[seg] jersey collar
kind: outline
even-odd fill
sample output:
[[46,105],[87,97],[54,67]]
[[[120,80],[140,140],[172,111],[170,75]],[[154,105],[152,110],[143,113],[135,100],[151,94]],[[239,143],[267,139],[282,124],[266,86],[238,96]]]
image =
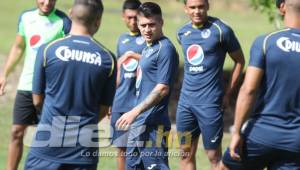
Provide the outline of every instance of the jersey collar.
[[203,28],[209,21],[209,17],[207,17],[206,21],[199,25],[194,25],[196,24],[190,23],[192,24],[192,28],[197,29]]
[[154,41],[150,43],[146,42],[147,47],[150,47],[156,44],[160,41],[166,37],[164,35],[162,36],[156,40],[154,40]]
[[198,25],[192,24],[192,27],[195,29],[199,29],[203,27],[204,25],[205,24]]
[[139,35],[139,32],[131,32],[130,30],[129,35],[131,36],[135,36]]

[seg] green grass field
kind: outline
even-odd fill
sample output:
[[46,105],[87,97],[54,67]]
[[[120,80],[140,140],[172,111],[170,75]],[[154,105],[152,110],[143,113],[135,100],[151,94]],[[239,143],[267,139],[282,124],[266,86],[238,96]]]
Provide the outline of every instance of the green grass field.
[[[239,39],[244,51],[247,62],[250,47],[252,42],[257,35],[273,30],[273,25],[268,22],[267,17],[262,15],[257,12],[250,9],[249,8],[245,0],[236,0],[220,2],[217,0],[212,0],[210,14],[214,16],[217,16],[231,25]],[[9,49],[13,42],[15,37],[17,27],[18,15],[25,9],[29,9],[35,6],[35,0],[11,0],[9,1],[1,1],[0,20],[1,21],[0,34],[1,39],[0,44],[0,54],[2,54],[0,60],[1,72],[5,58],[4,56],[8,54]],[[100,31],[96,34],[96,38],[106,46],[113,51],[115,51],[117,38],[122,32],[127,31],[120,17],[122,1],[120,0],[104,0],[105,10]],[[21,67],[19,65],[16,72],[10,76],[6,96],[0,97],[0,126],[1,130],[0,135],[1,142],[0,147],[0,169],[4,169],[6,161],[7,151],[11,122],[12,122],[11,115],[15,90]],[[164,33],[173,41],[177,48],[179,53],[181,53],[181,49],[176,41],[176,30],[188,20],[183,11],[183,5],[173,0],[161,0],[157,2],[162,6],[165,22]],[[101,157],[100,160],[99,169],[116,169],[116,160],[112,157]],[[208,162],[203,150],[199,149],[197,157],[198,169],[209,169]],[[71,6],[71,1],[64,0],[66,1],[59,0],[57,6],[59,8],[66,12]],[[170,157],[170,163],[171,169],[178,169],[178,157]],[[225,134],[223,145],[227,147],[229,140],[229,136]],[[233,64],[229,61],[226,61],[225,69],[231,68]],[[114,148],[102,148],[103,153],[105,151],[114,152]],[[23,160],[19,169],[23,169],[24,158]],[[28,148],[25,148],[24,157],[25,159]],[[171,151],[177,152],[177,148],[172,148]],[[230,2],[234,4],[225,3]]]

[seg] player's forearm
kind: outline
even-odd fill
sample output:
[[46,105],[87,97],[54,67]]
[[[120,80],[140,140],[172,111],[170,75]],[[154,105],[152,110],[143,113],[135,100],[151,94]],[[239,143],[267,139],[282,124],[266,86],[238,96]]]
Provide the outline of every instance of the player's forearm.
[[4,67],[3,74],[5,77],[9,77],[8,76],[12,71],[20,60],[22,56],[24,51],[24,47],[22,45],[15,43],[11,49],[11,50],[7,59],[6,63]]
[[138,113],[141,113],[146,111],[160,102],[163,98],[169,94],[169,86],[161,84],[158,84],[147,97],[144,101],[143,101],[137,106],[134,109],[138,110]]
[[44,99],[44,95],[33,94],[32,96],[33,98],[33,103],[36,109],[40,112],[41,112],[43,105]]
[[226,91],[227,94],[231,94],[234,88],[235,89],[237,87],[241,73],[242,73],[244,66],[244,61],[240,61],[242,62],[238,62],[236,63],[232,72],[230,83]]
[[99,121],[99,122],[105,117],[108,115],[110,106],[102,105],[100,106]]
[[141,55],[137,53],[131,53],[130,56],[131,57],[139,61],[141,57]]
[[135,53],[131,51],[128,52],[121,56],[118,60],[118,68],[120,68],[124,61],[125,62],[127,59],[132,58],[139,61],[141,57],[141,55],[137,53]]
[[245,63],[245,61],[242,49],[240,49],[233,52],[229,53],[229,55],[234,62],[235,64],[232,73],[230,81],[230,84],[229,84],[227,89],[226,92],[227,95],[231,95],[231,91],[232,92],[235,87],[236,89],[239,79],[239,78],[243,70]]
[[234,123],[234,133],[240,133],[241,129],[243,124],[246,120],[254,102],[256,94],[256,92],[254,89],[250,89],[244,86],[242,86],[239,93],[237,102],[236,107]]

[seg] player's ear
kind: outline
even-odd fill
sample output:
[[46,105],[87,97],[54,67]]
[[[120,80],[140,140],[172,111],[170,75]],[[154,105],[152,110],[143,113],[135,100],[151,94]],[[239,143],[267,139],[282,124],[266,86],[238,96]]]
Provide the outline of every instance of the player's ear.
[[96,21],[96,27],[99,28],[101,24],[101,21],[102,17],[99,17]]
[[279,10],[280,14],[284,16],[286,12],[286,7],[285,2],[282,2],[280,5]]
[[207,2],[207,10],[211,9],[210,8],[210,5],[208,1]]
[[188,8],[185,4],[184,6],[184,11],[187,15],[188,13]]
[[125,14],[126,13],[122,12],[122,19],[125,23]]

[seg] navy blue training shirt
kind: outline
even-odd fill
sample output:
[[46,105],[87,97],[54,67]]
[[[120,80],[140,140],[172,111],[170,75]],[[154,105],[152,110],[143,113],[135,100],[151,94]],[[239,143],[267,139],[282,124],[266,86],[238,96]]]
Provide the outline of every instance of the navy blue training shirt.
[[[120,81],[116,91],[112,109],[112,112],[128,112],[134,107],[136,95],[135,97],[135,90],[136,70],[138,65],[138,61],[132,58],[128,58],[122,65],[120,69]],[[143,49],[147,46],[146,45],[144,38],[139,34],[135,34],[127,33],[121,35],[118,41],[117,50],[117,58],[119,58],[126,53],[131,52],[141,54]]]
[[269,146],[294,152],[300,152],[300,70],[300,30],[289,28],[258,37],[253,44],[251,50],[249,66],[255,67],[263,70],[264,74],[257,101],[255,106],[253,120],[250,124],[251,130],[249,135],[250,139],[262,144]]
[[113,55],[99,43],[90,37],[71,35],[65,38],[60,39],[42,47],[38,52],[35,68],[33,83],[33,94],[45,94],[41,119],[38,125],[37,130],[30,152],[35,155],[44,159],[62,163],[81,164],[89,164],[98,162],[98,156],[92,155],[99,151],[97,142],[98,136],[98,130],[97,125],[99,118],[100,105],[111,106],[115,90],[116,78],[115,60]]
[[170,40],[165,37],[161,37],[160,39],[147,46],[143,51],[142,54],[139,67],[138,66],[137,75],[136,85],[137,91],[137,105],[146,99],[149,94],[150,94],[157,84],[164,84],[170,86],[170,93],[166,96],[156,105],[150,109],[145,112],[141,113],[136,119],[133,125],[150,125],[154,126],[163,125],[169,128],[170,122],[168,115],[168,104],[174,81],[178,68],[179,59],[178,54],[174,46]]
[[223,77],[223,67],[225,58],[227,52],[230,53],[240,49],[240,45],[232,29],[217,18],[208,17],[208,21],[201,27],[197,28],[190,22],[178,30],[177,36],[178,40],[182,47],[184,55],[184,76],[179,103],[194,105],[217,104],[221,104],[224,89],[222,83]]

